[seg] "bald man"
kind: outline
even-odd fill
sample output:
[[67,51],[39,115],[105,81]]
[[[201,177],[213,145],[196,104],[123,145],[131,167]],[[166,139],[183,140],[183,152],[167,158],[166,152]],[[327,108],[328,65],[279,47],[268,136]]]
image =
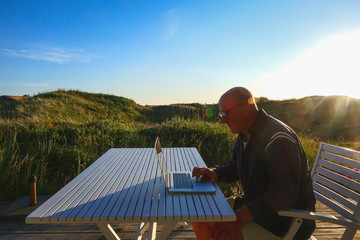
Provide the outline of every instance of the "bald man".
[[[243,196],[228,199],[234,210],[237,217],[236,222],[203,223],[193,223],[193,228],[198,239],[254,239],[259,240],[280,239],[288,231],[292,218],[277,216],[276,211],[292,208],[315,211],[315,199],[306,154],[295,132],[287,125],[269,115],[263,109],[258,109],[252,93],[244,87],[235,87],[223,94],[218,102],[222,123],[227,124],[232,133],[238,134],[231,159],[227,165],[213,169],[195,167],[192,174],[198,178],[202,175],[208,176],[212,182],[233,182],[240,181],[244,193]],[[295,238],[300,240],[309,238],[315,229],[315,221],[304,220]]]

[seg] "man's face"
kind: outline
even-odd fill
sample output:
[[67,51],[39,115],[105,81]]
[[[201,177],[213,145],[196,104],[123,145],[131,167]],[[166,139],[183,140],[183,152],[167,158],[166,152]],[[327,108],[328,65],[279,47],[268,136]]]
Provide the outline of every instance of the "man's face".
[[222,117],[221,116],[222,123],[226,123],[230,129],[232,133],[238,133],[242,132],[246,130],[246,117],[244,111],[243,112],[244,106],[248,103],[242,102],[238,103],[240,102],[235,101],[229,97],[223,97],[219,102],[219,107],[220,113],[222,112],[224,113]]

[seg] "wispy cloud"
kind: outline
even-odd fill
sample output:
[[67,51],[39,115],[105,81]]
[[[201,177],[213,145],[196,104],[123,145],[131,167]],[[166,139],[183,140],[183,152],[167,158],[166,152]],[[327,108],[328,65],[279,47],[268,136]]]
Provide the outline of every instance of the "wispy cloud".
[[35,83],[28,82],[20,84],[24,87],[34,88],[37,87],[45,87],[51,85],[48,83]]
[[180,22],[177,16],[176,15],[175,9],[171,9],[164,14],[163,17],[165,23],[164,34],[164,39],[167,40],[168,40],[173,37],[179,28],[180,24]]
[[36,60],[46,61],[58,63],[65,63],[74,61],[77,62],[82,62],[86,63],[90,62],[92,56],[88,54],[82,49],[77,49],[57,47],[36,47],[38,48],[26,49],[17,50],[9,49],[2,49],[5,53],[11,56]]

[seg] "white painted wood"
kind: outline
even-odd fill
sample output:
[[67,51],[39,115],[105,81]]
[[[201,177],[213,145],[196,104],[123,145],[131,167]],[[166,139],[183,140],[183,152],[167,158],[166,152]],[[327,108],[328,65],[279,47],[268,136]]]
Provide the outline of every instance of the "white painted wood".
[[[133,216],[136,208],[141,209],[143,205],[137,203],[140,201],[141,203],[142,201],[143,200],[139,200],[141,193],[146,191],[148,186],[148,182],[149,176],[151,172],[149,171],[148,170],[150,162],[151,157],[154,153],[153,151],[149,150],[144,154],[145,161],[140,161],[142,160],[138,159],[142,164],[138,170],[138,174],[136,175],[137,181],[136,178],[134,184],[131,188],[126,202],[124,202],[124,205],[127,210],[126,209],[125,219],[129,218],[133,219]],[[118,216],[119,219],[122,216]]]
[[[333,152],[338,154],[341,155],[347,156],[347,157],[355,159],[360,160],[360,152],[358,151],[353,150],[348,148],[341,147],[329,144],[324,144],[324,150],[327,151]],[[359,165],[358,163],[357,166],[352,166],[354,167],[358,167]]]
[[132,213],[130,213],[131,217],[127,216],[127,211],[128,213],[129,206],[133,199],[136,188],[139,187],[139,180],[142,174],[144,174],[144,165],[146,161],[141,160],[145,158],[146,158],[147,154],[150,149],[142,149],[141,152],[134,161],[137,162],[136,168],[131,169],[130,173],[129,180],[126,185],[126,189],[123,189],[124,197],[124,199],[122,203],[120,208],[117,208],[117,206],[115,206],[109,216],[110,221],[113,220],[121,220],[123,219],[127,221],[131,221],[132,219]]
[[78,184],[73,188],[63,197],[62,196],[62,201],[60,201],[55,205],[43,216],[43,220],[47,220],[57,222],[66,222],[66,218],[61,218],[61,214],[69,214],[84,194],[87,193],[88,187],[92,184],[99,178],[99,174],[106,172],[111,164],[111,155],[105,162],[93,171],[86,176],[82,182]]
[[314,212],[310,212],[302,210],[294,209],[292,209],[288,211],[279,211],[278,214],[282,216],[294,217],[306,219],[323,221],[347,227],[354,228],[358,230],[360,230],[360,224],[357,222],[352,221],[348,219],[331,215],[326,214],[322,214]]
[[291,223],[289,231],[286,234],[286,235],[281,238],[284,240],[293,240],[293,239],[301,225],[303,221],[303,219],[301,218],[294,218]]
[[[142,213],[139,214],[139,216],[142,220],[143,221],[149,221],[152,216],[151,211],[151,207],[154,195],[153,192],[154,192],[154,188],[156,188],[156,185],[159,180],[161,175],[161,171],[159,165],[158,166],[157,161],[158,160],[154,161],[156,157],[154,154],[153,159],[152,170],[151,175],[151,179],[148,186],[145,196]],[[156,175],[159,174],[159,176]]]
[[127,172],[126,170],[131,168],[131,164],[135,163],[134,159],[139,150],[137,149],[128,149],[128,153],[117,160],[123,162],[123,168],[119,169],[118,176],[108,192],[102,199],[97,199],[96,209],[92,209],[85,215],[84,220],[100,221],[101,216],[105,216],[102,220],[106,219],[109,213],[116,202],[118,196],[121,192],[127,178]]
[[107,240],[120,240],[120,239],[116,233],[113,229],[110,224],[106,223],[97,223],[97,225],[104,235]]
[[38,208],[34,211],[25,219],[26,223],[40,223],[43,221],[42,217],[47,214],[53,209],[55,205],[60,203],[67,195],[72,189],[86,181],[86,178],[99,168],[107,159],[111,154],[114,154],[114,150],[110,149],[96,161],[65,186],[55,194]]
[[[143,156],[145,153],[145,149],[139,149],[136,155],[131,159],[128,160],[132,162],[131,163],[130,167],[124,171],[125,176],[124,177],[124,183],[123,181],[120,187],[116,190],[116,194],[114,195],[114,199],[107,207],[100,217],[100,220],[105,221],[117,221],[117,216],[125,216],[126,212],[126,208],[123,207],[125,201],[128,197],[129,190],[133,183],[138,170],[141,165],[141,161],[138,161],[139,157]],[[118,221],[120,221],[120,217],[119,219]]]
[[342,205],[347,208],[351,211],[354,211],[356,205],[350,201],[346,198],[335,192],[325,187],[320,185],[321,184],[317,184],[315,185],[314,186],[314,190],[317,191],[338,204],[340,203]]
[[153,197],[152,193],[154,188],[154,183],[156,178],[156,172],[158,165],[155,153],[151,150],[149,157],[149,165],[147,166],[147,170],[145,176],[144,174],[144,179],[143,188],[141,189],[137,204],[135,210],[133,218],[137,221],[146,221],[150,220],[150,211],[151,201]]
[[350,212],[346,209],[341,206],[336,202],[315,191],[314,194],[317,200],[321,202],[327,206],[332,209],[339,214],[347,218],[351,218],[352,213]]
[[[180,195],[182,195],[182,193],[174,193],[170,194],[171,193],[167,194],[168,198],[167,199],[167,203],[171,204],[172,208],[172,214],[172,219],[176,221],[176,222],[181,221],[181,216],[180,199]],[[177,171],[176,169],[179,169],[176,159],[175,154],[175,148],[170,148],[172,149],[167,149],[167,161],[169,161],[173,163],[173,166],[175,166],[175,169],[173,169],[172,167],[171,171]],[[167,215],[167,216],[171,217],[171,216]]]
[[[83,191],[82,194],[78,195],[69,206],[67,210],[62,213],[58,219],[58,221],[72,221],[71,217],[75,219],[79,212],[83,210],[86,204],[91,205],[101,192],[111,180],[111,177],[115,174],[114,170],[118,168],[119,162],[115,160],[118,156],[117,154],[115,158],[114,156],[109,163],[109,167],[99,174],[94,180],[87,188],[86,191]],[[80,220],[84,216],[79,216]]]
[[315,174],[317,170],[318,164],[320,157],[321,153],[322,154],[324,146],[325,143],[320,143],[319,149],[317,153],[317,157],[316,155],[315,161],[313,165],[313,167],[311,173],[312,178]]
[[359,166],[359,161],[357,160],[352,159],[345,157],[341,155],[337,155],[334,153],[326,152],[322,152],[321,154],[321,158],[325,159],[329,159],[330,160],[344,165],[351,168],[358,168]]
[[[182,193],[170,194],[167,190],[153,148],[143,149],[132,148],[128,149],[111,149],[35,211],[27,217],[26,223],[56,223],[60,222],[71,223],[96,223],[108,239],[118,239],[116,234],[108,223],[118,224],[122,222],[145,222],[150,223],[149,238],[154,240],[156,233],[156,222],[167,222],[166,226],[159,237],[165,239],[177,222],[208,221],[231,221],[236,219],[235,215],[222,194],[220,188],[216,186],[217,194],[200,194]],[[195,148],[164,148],[163,151],[168,169],[183,170],[191,170],[195,166],[206,166]]]
[[313,180],[324,186],[336,191],[348,198],[355,200],[357,202],[359,202],[360,200],[360,194],[357,193],[352,190],[345,187],[335,182],[330,179],[328,179],[319,175],[314,175]]
[[288,211],[279,211],[279,215],[300,218],[318,220],[333,223],[339,225],[346,226],[346,230],[341,239],[352,239],[358,230],[360,230],[360,182],[360,152],[353,150],[323,143],[321,142],[311,174],[313,179],[314,192],[316,199],[335,211],[343,217],[339,217],[292,209]]
[[156,232],[157,226],[157,222],[151,222],[148,234],[147,239],[151,240],[155,240],[156,238]]
[[326,177],[342,184],[349,188],[355,189],[356,191],[360,191],[360,183],[351,179],[350,179],[345,176],[328,170],[320,167],[318,167],[317,172],[317,173],[322,175]]
[[86,204],[75,220],[78,221],[91,221],[92,218],[99,217],[102,211],[110,199],[116,187],[120,182],[122,178],[122,174],[118,174],[124,169],[127,169],[128,163],[125,159],[131,155],[131,150],[127,149],[120,155],[116,156],[116,161],[119,163],[110,176],[108,184],[102,189],[101,193],[97,197],[96,194],[92,200]]
[[145,222],[140,222],[138,225],[137,231],[135,236],[135,240],[142,240],[142,236],[143,234],[146,230],[145,226]]

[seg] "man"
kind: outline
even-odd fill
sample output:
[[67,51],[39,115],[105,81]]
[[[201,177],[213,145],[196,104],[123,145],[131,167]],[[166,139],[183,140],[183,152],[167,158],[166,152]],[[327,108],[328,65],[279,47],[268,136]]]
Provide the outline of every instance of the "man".
[[[195,167],[192,174],[198,179],[202,174],[209,177],[213,183],[218,181],[231,182],[240,181],[243,189],[244,195],[228,201],[233,207],[237,217],[236,222],[208,223],[193,223],[193,227],[198,239],[272,239],[280,239],[287,232],[291,222],[292,218],[277,216],[276,211],[292,208],[315,211],[315,200],[305,152],[295,132],[289,127],[280,121],[266,114],[264,110],[258,108],[250,90],[240,87],[235,87],[223,94],[218,102],[222,122],[227,124],[233,134],[238,134],[231,159],[227,165],[213,169]],[[304,220],[297,234],[294,239],[309,239],[315,228],[315,221]]]

